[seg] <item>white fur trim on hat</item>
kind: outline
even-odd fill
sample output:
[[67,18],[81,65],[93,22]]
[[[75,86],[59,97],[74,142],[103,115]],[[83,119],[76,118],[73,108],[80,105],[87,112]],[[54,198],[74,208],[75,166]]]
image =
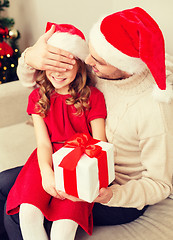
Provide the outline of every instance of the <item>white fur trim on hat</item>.
[[144,71],[147,67],[145,63],[139,58],[131,57],[123,53],[110,44],[105,38],[103,34],[101,32],[100,27],[101,23],[104,18],[102,18],[91,28],[89,39],[92,46],[99,56],[105,60],[108,63],[123,71],[127,72],[131,74],[136,73],[140,73]]
[[78,58],[84,61],[89,53],[88,46],[85,40],[84,40],[80,37],[77,35],[61,32],[56,32],[48,39],[47,43],[58,48],[62,49],[71,53]]
[[168,103],[170,103],[173,98],[173,85],[169,83],[167,83],[166,88],[166,90],[162,90],[156,85],[154,86],[152,94],[154,99],[159,102]]

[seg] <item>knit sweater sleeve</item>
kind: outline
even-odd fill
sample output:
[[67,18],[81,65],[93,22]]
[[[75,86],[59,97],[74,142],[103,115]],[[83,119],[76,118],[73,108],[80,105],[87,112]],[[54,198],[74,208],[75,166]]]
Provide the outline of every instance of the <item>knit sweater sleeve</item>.
[[37,72],[39,72],[25,63],[25,53],[27,49],[21,54],[21,57],[19,58],[17,70],[17,74],[20,81],[23,86],[28,87],[33,87],[37,84],[36,83]]
[[[173,163],[173,130],[172,121],[173,117],[172,104],[152,104],[147,111],[151,115],[145,114],[144,108],[142,109],[143,113],[141,116],[133,116],[133,123],[129,123],[132,129],[136,124],[136,132],[138,137],[138,141],[136,141],[136,148],[139,153],[139,159],[138,163],[131,157],[131,153],[127,154],[123,163],[123,157],[120,153],[119,157],[124,165],[124,169],[121,173],[118,169],[120,175],[124,175],[126,178],[122,184],[116,181],[111,187],[114,196],[111,199],[106,205],[110,206],[127,207],[142,209],[146,205],[152,205],[166,198],[170,195],[172,187]],[[129,168],[128,162],[136,162],[136,168]],[[122,166],[115,165],[115,169],[118,168],[123,169]],[[140,169],[139,165],[141,165],[141,169],[136,175],[136,171]],[[118,151],[121,151],[122,143],[121,143]],[[126,138],[125,134],[123,137]],[[121,119],[123,124],[123,120]],[[130,134],[129,139],[130,141]]]

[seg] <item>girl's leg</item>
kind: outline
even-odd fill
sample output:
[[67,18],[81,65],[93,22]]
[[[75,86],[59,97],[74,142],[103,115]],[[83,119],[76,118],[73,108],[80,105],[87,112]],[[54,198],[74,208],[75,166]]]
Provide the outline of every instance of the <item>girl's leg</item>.
[[64,240],[74,240],[76,232],[78,225],[77,223],[72,220],[68,219],[63,219],[55,221],[54,221],[52,225],[51,232],[51,240],[59,240],[57,239]]
[[20,225],[22,234],[24,240],[37,240],[39,239],[44,240],[48,240],[48,237],[45,230],[43,225],[44,219],[44,217],[41,211],[36,207],[30,204],[24,203],[25,204],[21,204],[19,214]]

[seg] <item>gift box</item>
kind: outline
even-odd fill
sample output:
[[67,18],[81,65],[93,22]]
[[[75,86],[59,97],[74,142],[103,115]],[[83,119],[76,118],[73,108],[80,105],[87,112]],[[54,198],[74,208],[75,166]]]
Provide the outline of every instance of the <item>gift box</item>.
[[113,144],[97,140],[86,134],[76,134],[71,140],[67,141],[63,147],[53,154],[53,162],[55,177],[56,189],[65,192],[70,195],[77,197],[88,202],[92,202],[99,194],[99,189],[103,187],[107,187],[115,178],[114,163],[114,159]]

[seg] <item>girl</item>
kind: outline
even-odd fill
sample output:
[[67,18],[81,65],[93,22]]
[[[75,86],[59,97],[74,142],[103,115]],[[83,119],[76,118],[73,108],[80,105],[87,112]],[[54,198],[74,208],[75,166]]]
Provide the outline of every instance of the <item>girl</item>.
[[75,57],[75,63],[73,68],[63,72],[47,71],[38,71],[37,82],[39,87],[30,94],[27,110],[28,114],[32,115],[35,129],[37,143],[37,147],[31,155],[19,175],[14,185],[9,194],[7,202],[7,214],[14,214],[19,212],[21,230],[24,240],[47,240],[48,237],[43,226],[44,217],[53,222],[51,230],[51,239],[69,240],[74,239],[78,223],[88,234],[92,233],[92,204],[72,198],[75,202],[63,197],[66,196],[55,189],[55,182],[52,164],[52,154],[64,145],[62,144],[77,132],[90,134],[95,138],[106,142],[104,124],[104,120],[106,117],[106,110],[104,98],[101,92],[91,85],[92,80],[91,76],[87,75],[88,71],[83,61],[88,53],[88,48],[84,36],[81,31],[71,25],[63,24],[56,25],[48,22],[46,32],[50,29],[52,25],[55,25],[55,32],[48,41],[49,44],[71,52]]

